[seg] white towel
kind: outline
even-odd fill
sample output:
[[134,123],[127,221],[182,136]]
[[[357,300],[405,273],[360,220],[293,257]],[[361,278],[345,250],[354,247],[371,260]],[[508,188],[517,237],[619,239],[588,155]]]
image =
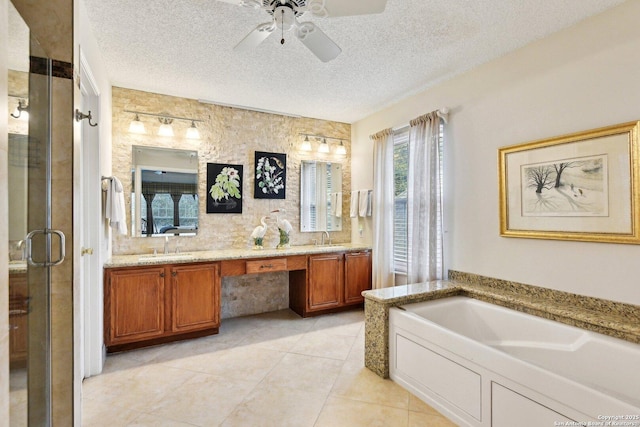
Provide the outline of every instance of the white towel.
[[350,209],[350,217],[354,218],[358,216],[359,203],[358,199],[359,193],[360,192],[355,190],[351,192]]
[[125,208],[123,186],[119,179],[113,176],[110,180],[107,190],[106,205],[105,213],[106,219],[110,220],[110,226],[121,234],[123,235],[127,235],[126,213]]
[[359,193],[359,216],[364,217],[366,218],[369,207],[369,190],[360,190]]
[[334,207],[335,207],[334,215],[338,218],[342,216],[342,192],[336,192],[338,193],[334,193],[336,198]]
[[372,216],[372,206],[373,190],[368,190],[367,199],[367,210],[366,215],[368,216]]

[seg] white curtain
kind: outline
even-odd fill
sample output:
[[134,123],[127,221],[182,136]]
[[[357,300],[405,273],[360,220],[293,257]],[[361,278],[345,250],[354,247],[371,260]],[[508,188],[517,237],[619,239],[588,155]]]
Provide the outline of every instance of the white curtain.
[[442,243],[442,201],[440,129],[441,120],[446,121],[446,113],[435,111],[412,120],[410,124],[408,183],[407,191],[408,195],[408,250],[407,283],[417,283],[443,278]]
[[394,184],[393,154],[394,150],[392,129],[386,129],[370,137],[374,142],[374,175],[373,198],[373,252],[372,267],[373,272],[372,283],[373,289],[394,286],[393,246]]

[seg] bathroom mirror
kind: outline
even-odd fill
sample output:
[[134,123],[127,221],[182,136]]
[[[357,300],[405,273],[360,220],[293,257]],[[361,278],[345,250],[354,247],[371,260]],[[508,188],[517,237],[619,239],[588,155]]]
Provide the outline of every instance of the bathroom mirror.
[[192,236],[196,235],[198,228],[199,199],[198,194],[198,151],[150,147],[132,146],[132,167],[131,224],[133,236],[165,236],[169,235]]
[[300,206],[301,232],[338,231],[342,231],[342,201],[344,196],[342,192],[342,167],[341,163],[318,161],[301,161],[301,198]]

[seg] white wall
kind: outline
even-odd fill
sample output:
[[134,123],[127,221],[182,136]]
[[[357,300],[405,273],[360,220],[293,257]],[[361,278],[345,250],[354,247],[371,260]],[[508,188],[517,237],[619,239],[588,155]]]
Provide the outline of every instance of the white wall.
[[352,129],[353,188],[372,186],[372,151],[368,135],[385,128],[406,125],[410,119],[443,106],[451,108],[445,155],[445,258],[446,268],[541,286],[574,293],[640,305],[640,289],[637,284],[640,273],[640,246],[630,245],[505,238],[499,236],[497,153],[499,147],[640,119],[640,1],[631,0],[618,7],[450,80],[353,124]]

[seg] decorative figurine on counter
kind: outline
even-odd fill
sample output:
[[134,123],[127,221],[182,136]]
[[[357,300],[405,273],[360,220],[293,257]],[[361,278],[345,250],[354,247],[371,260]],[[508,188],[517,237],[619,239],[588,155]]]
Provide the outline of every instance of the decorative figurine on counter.
[[267,216],[263,216],[260,221],[262,225],[256,227],[253,231],[250,236],[254,242],[254,249],[258,250],[263,248],[263,239],[266,233],[267,229],[266,219],[270,218]]
[[289,221],[285,219],[280,220],[279,213],[284,213],[284,210],[278,210],[280,209],[272,211],[272,213],[276,213],[276,222],[278,227],[279,233],[279,243],[277,248],[290,248],[290,240],[289,235],[293,228]]

